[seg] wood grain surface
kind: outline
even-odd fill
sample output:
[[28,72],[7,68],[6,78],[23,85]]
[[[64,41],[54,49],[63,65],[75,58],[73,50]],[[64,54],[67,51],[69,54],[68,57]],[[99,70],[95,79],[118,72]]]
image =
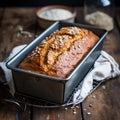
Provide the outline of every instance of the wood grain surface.
[[[73,107],[72,106],[57,108],[42,108],[30,106],[27,106],[26,110],[25,111],[21,111],[16,105],[8,103],[4,103],[1,99],[0,102],[0,120],[120,120],[120,77],[112,79],[111,79],[105,82],[97,89],[90,95],[80,104]],[[34,13],[35,9],[36,8],[0,8],[0,61],[2,61],[6,59],[9,55],[11,51],[14,47],[18,45],[27,44],[33,40],[43,31],[39,26],[36,20],[36,17]],[[120,66],[120,14],[120,10],[118,7],[116,10],[114,28],[113,30],[109,32],[104,41],[103,46],[103,50],[104,50],[113,56]],[[77,12],[76,22],[80,23],[84,23],[83,14],[83,8],[76,8]],[[9,96],[5,88],[0,85],[0,94],[1,98]],[[3,78],[4,73],[0,70],[0,76]]]

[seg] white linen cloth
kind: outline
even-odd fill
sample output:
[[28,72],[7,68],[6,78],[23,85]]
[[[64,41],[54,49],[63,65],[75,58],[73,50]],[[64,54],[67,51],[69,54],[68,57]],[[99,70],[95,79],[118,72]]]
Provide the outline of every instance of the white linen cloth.
[[114,78],[120,75],[119,65],[118,65],[114,59],[114,58],[104,51],[101,51],[101,55],[98,58],[94,64],[93,68],[86,76],[83,81],[81,85],[81,88],[76,91],[73,96],[73,104],[77,104],[83,101],[91,92],[93,88],[93,82],[96,81],[100,81],[105,82],[103,81],[107,80],[111,78]]
[[6,81],[5,85],[6,84],[8,84],[10,89],[10,92],[13,96],[15,92],[14,85],[12,77],[11,69],[10,71],[6,66],[6,62],[9,60],[21,50],[27,45],[19,45],[21,46],[17,46],[14,48],[13,49],[8,58],[2,62],[0,62],[0,66],[2,69],[5,75]]
[[[93,88],[93,82],[94,80],[99,81],[104,81],[109,79],[112,78],[119,76],[120,74],[119,66],[114,59],[114,58],[104,51],[101,51],[101,55],[98,58],[94,64],[94,66],[92,70],[88,73],[81,84],[81,86],[78,90],[74,92],[73,97],[73,104],[77,104],[83,101],[90,93]],[[27,45],[21,45],[16,47],[15,47],[10,54],[10,56],[5,60],[6,61],[0,62],[0,66],[4,72],[6,80],[6,84],[8,84],[10,88],[10,92],[13,96],[15,91],[14,87],[14,83],[13,82],[11,70],[9,70],[6,66],[6,62],[10,59],[17,53]]]

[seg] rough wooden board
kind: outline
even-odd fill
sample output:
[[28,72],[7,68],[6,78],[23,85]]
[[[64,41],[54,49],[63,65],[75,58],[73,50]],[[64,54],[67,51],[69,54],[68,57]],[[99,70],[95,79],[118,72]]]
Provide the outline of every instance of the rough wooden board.
[[0,34],[0,52],[1,56],[0,57],[0,61],[4,60],[9,54],[13,48],[14,47],[18,45],[29,43],[30,41],[34,39],[35,27],[35,17],[33,13],[34,11],[34,9],[30,8],[25,8],[27,9],[21,8],[8,8],[4,10],[4,12],[3,19],[1,23]]
[[120,31],[120,8],[117,8],[116,11],[115,17],[117,21],[119,28]]
[[31,118],[31,107],[27,107],[25,111],[21,111],[21,109],[17,106],[14,104],[6,103],[2,104],[4,103],[0,103],[0,120],[30,120]]
[[[41,108],[34,108],[28,107],[26,111],[25,112],[21,112],[17,110],[16,106],[15,106],[8,104],[4,105],[0,102],[0,120],[15,120],[17,115],[19,120],[27,120],[31,119],[36,120],[40,119],[41,120],[50,120],[48,119],[55,120],[106,120],[119,120],[120,118],[120,102],[119,104],[120,98],[120,89],[119,91],[120,83],[120,77],[116,78],[118,79],[113,79],[109,81],[106,82],[101,86],[85,100],[82,104],[82,114],[81,112],[81,108],[80,106],[76,108],[76,114],[74,113],[73,108],[69,107],[65,108],[47,109]],[[4,10],[4,13],[0,8],[0,13],[4,14],[3,16],[1,15],[3,19],[4,20],[0,22],[0,56],[0,61],[7,57],[14,46],[22,44],[27,43],[34,39],[35,34],[39,35],[42,31],[38,26],[38,24],[36,24],[36,19],[33,13],[31,13],[35,10],[31,8],[8,8]],[[104,43],[103,49],[113,56],[115,59],[119,64],[120,66],[120,46],[119,48],[120,42],[120,34],[116,26],[115,29],[109,33]],[[33,35],[29,39],[29,36],[18,34],[18,25],[24,26],[28,25],[27,26],[24,30],[29,32]],[[77,19],[79,20],[77,21],[81,21],[84,19],[80,17],[83,15],[80,15]],[[83,11],[81,8],[81,12],[79,13],[83,14],[82,11]]]
[[[15,117],[16,111],[12,110],[11,111],[11,107],[7,106],[4,105],[3,107],[0,103],[0,120],[15,120]],[[13,106],[12,107],[13,109]]]
[[36,108],[33,109],[33,120],[39,120],[37,119],[42,120],[78,120],[79,117],[81,119],[82,118],[81,113],[80,107],[78,104],[76,107],[72,108],[71,106],[67,107],[57,108],[52,109]]
[[[14,47],[18,45],[20,45],[28,43],[32,40],[34,39],[35,28],[35,24],[36,24],[34,13],[33,15],[34,9],[32,8],[6,8],[3,13],[0,28],[0,61],[1,61],[8,57],[9,54],[13,48]],[[0,104],[0,120],[14,120],[18,118],[20,120],[26,120],[30,119],[31,115],[31,108],[27,108],[27,110],[23,112],[19,111],[21,110],[16,110],[19,109],[18,106],[12,104],[6,103],[8,104]],[[22,33],[21,34],[20,30],[22,31]],[[7,95],[5,92],[4,95]],[[24,29],[22,30],[21,30],[22,28]],[[1,9],[0,11],[1,13]],[[24,26],[24,28],[22,27]],[[13,107],[13,111],[12,109]],[[23,32],[24,31],[24,34]],[[2,106],[4,107],[1,107]]]
[[116,91],[119,89],[120,83],[120,79],[118,82],[118,79],[113,79],[115,80],[108,81],[100,87],[83,102],[83,106],[84,120],[119,120],[120,118],[119,114],[120,112],[120,103],[119,105],[120,96],[119,98],[120,91]]
[[[3,16],[4,10],[3,8],[2,8],[0,8],[0,19],[1,21]],[[0,20],[0,24],[1,26],[1,22]]]
[[15,104],[10,102],[6,102],[1,98],[7,98],[5,99],[10,98],[11,98],[11,95],[9,93],[9,87],[7,85],[5,86],[0,85],[0,97],[1,95],[0,104],[0,120],[25,120],[30,119],[31,115],[31,107],[28,106],[24,112],[17,104]]
[[[120,93],[119,89],[120,85],[120,77],[118,77],[118,78],[106,81],[104,84],[99,87],[99,89],[98,89],[85,100],[82,105],[83,107],[83,116],[84,120],[119,120],[120,118],[120,101],[119,103],[120,97]],[[109,33],[108,34],[104,42],[103,49],[104,50],[114,57],[114,58],[118,63],[120,66],[120,49],[119,44],[120,46],[120,40],[117,38],[120,38],[120,35],[118,30],[117,29],[116,25],[115,24],[115,29]]]

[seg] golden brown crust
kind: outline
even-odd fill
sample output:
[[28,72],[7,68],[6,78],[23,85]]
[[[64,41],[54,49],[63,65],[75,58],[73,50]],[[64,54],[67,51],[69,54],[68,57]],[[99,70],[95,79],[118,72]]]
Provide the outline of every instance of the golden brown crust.
[[25,69],[30,71],[57,77],[62,78],[64,78],[68,76],[71,72],[84,57],[94,45],[97,41],[99,39],[98,36],[93,33],[93,32],[83,28],[73,27],[64,27],[59,30],[56,31],[44,40],[33,50],[31,54],[30,54],[23,60],[19,66],[20,68]]

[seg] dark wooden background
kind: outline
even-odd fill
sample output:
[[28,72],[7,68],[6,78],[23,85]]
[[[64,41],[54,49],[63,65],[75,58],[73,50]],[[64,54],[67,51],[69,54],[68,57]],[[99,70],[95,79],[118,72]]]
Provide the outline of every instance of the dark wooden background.
[[[30,6],[28,7],[32,6],[30,7],[35,6],[42,6],[54,4],[59,4],[73,6],[83,6],[84,0],[0,0],[0,7],[11,7],[18,6],[16,7],[21,6],[27,6],[25,7]],[[109,0],[113,2],[114,2],[116,7],[119,6],[120,6],[120,4],[119,0]]]
[[[89,96],[85,100],[84,102],[80,104],[75,107],[75,113],[74,114],[74,110],[71,106],[52,109],[35,107],[31,106],[27,106],[27,110],[23,112],[19,111],[18,107],[12,104],[0,102],[0,120],[120,120],[120,77],[117,78],[109,80],[104,83],[95,91]],[[38,25],[36,21],[36,18],[34,14],[34,10],[37,8],[0,8],[0,61],[1,61],[8,57],[9,54],[13,48],[14,47],[18,45],[27,43],[33,40],[34,40],[35,36],[40,34],[42,31]],[[104,50],[113,56],[120,66],[120,13],[120,8],[116,9],[115,16],[115,25],[113,31],[110,32],[107,36],[105,40],[104,39],[103,50]],[[83,8],[76,8],[78,15],[77,13],[76,21],[80,23],[83,23]],[[19,34],[18,27],[20,25],[24,27],[24,31],[26,31],[30,32],[32,36],[31,37],[23,34]],[[2,86],[0,86],[0,97],[1,99],[2,95],[8,97],[7,90],[6,92]],[[0,77],[2,74],[1,72]]]

